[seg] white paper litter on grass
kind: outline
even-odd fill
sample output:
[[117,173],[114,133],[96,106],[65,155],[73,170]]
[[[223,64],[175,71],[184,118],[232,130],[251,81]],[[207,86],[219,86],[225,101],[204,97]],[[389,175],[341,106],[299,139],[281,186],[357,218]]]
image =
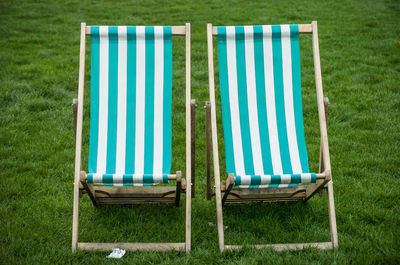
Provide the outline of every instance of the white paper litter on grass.
[[106,257],[109,258],[122,258],[126,252],[125,250],[118,248],[113,248],[111,253]]

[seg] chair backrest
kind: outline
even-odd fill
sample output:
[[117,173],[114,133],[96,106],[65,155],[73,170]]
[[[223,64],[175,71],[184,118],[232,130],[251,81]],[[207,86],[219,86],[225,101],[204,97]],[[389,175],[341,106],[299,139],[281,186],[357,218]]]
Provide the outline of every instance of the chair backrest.
[[91,89],[90,130],[88,172],[88,182],[109,185],[152,185],[156,183],[168,182],[168,175],[171,169],[171,112],[172,90],[172,29],[168,26],[94,26],[90,27],[91,42]]
[[298,25],[268,25],[264,26],[236,26],[218,27],[218,48],[219,74],[221,94],[226,164],[228,173],[233,173],[238,176],[251,175],[273,175],[309,173],[308,158],[304,134],[301,86],[299,35]]

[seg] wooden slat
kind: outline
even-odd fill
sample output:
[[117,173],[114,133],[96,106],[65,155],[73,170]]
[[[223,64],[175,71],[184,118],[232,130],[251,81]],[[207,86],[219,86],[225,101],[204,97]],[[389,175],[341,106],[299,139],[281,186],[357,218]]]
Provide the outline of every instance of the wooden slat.
[[[333,245],[332,242],[319,242],[315,243],[301,243],[281,244],[264,244],[248,245],[249,247],[253,247],[258,249],[265,248],[272,248],[277,251],[292,250],[298,250],[311,247],[322,249],[333,249]],[[228,249],[235,250],[240,249],[244,246],[238,245],[225,245],[225,248]]]
[[154,187],[156,186],[141,186],[143,187],[137,186],[92,186],[95,192],[95,198],[134,198],[149,197],[160,198],[164,197],[169,196],[175,197],[176,187],[170,186]]
[[244,201],[245,200],[239,199],[231,199],[229,196],[228,198],[225,202],[225,205],[232,204],[240,204],[253,202],[256,203],[260,203],[279,202],[286,202],[303,201],[303,199],[301,198],[284,198],[286,197],[280,198],[274,198],[256,199],[248,199]]
[[230,173],[226,181],[226,188],[224,194],[222,198],[222,205],[223,205],[228,197],[229,194],[232,189],[235,182],[235,179],[234,174]]
[[83,114],[84,87],[85,67],[85,49],[86,39],[85,30],[86,24],[81,22],[80,54],[79,69],[78,98],[77,123],[75,145],[75,159],[74,182],[74,190],[73,213],[72,240],[72,251],[75,251],[78,240],[79,212],[79,191],[80,181],[81,159],[82,132]]
[[207,33],[208,55],[209,84],[209,89],[211,108],[211,125],[212,139],[214,175],[215,182],[216,196],[217,220],[217,224],[219,240],[219,246],[221,251],[225,250],[224,249],[224,237],[223,222],[222,205],[222,201],[220,187],[220,174],[219,161],[217,133],[216,112],[215,93],[214,72],[213,55],[213,51],[212,24],[207,24]]
[[206,132],[206,196],[207,200],[211,200],[213,193],[212,195],[211,180],[211,105],[209,101],[206,101],[205,106],[205,112]]
[[265,198],[272,197],[292,197],[297,194],[301,194],[305,195],[306,187],[307,186],[295,186],[293,187],[271,188],[235,188],[231,190],[231,193],[234,194],[242,198],[255,198],[260,197],[258,198],[267,197]]
[[194,198],[195,196],[195,153],[196,147],[195,149],[196,132],[195,128],[196,120],[196,103],[195,99],[192,99],[191,102],[191,172],[192,188],[191,197]]
[[318,113],[320,126],[321,142],[320,147],[322,156],[320,160],[323,164],[319,165],[325,174],[325,180],[317,180],[317,184],[310,185],[307,190],[306,200],[310,199],[313,195],[325,186],[332,178],[331,173],[330,157],[329,150],[327,130],[327,125],[324,96],[322,84],[322,80],[319,49],[318,36],[317,22],[313,20],[312,25],[313,29],[312,38],[313,53],[314,65],[315,77],[316,89],[318,108]]
[[97,198],[97,205],[125,205],[144,204],[176,204],[176,200],[175,197],[168,197],[166,198],[115,198]]
[[[172,35],[177,36],[185,36],[186,32],[185,26],[172,26]],[[86,26],[86,30],[85,31],[86,35],[90,35],[91,27],[92,26]]]
[[74,131],[75,141],[76,139],[76,133],[77,127],[76,129],[77,123],[77,119],[78,103],[78,99],[76,98],[74,98],[72,102],[73,111],[74,127]]
[[176,174],[177,178],[176,176],[176,183],[175,200],[175,205],[178,207],[180,203],[180,199],[181,187],[182,182],[181,171],[178,171]]
[[313,20],[312,24],[313,30],[312,38],[313,54],[314,64],[315,78],[317,99],[318,107],[318,111],[320,127],[320,131],[323,151],[324,171],[326,174],[327,181],[331,179],[331,171],[329,151],[328,140],[325,111],[324,97],[323,92],[322,80],[320,60],[319,46],[318,39],[318,35],[317,22]]
[[125,250],[134,251],[167,251],[174,250],[185,251],[185,243],[88,243],[80,242],[76,245],[79,249],[90,250],[106,251],[110,251],[114,248],[120,248]]
[[[323,143],[321,138],[320,145],[320,150],[319,167],[319,172],[323,172],[324,170],[323,153]],[[326,119],[326,128],[328,125],[328,115],[329,105],[329,101],[328,97],[324,97],[324,107]]]
[[191,141],[191,48],[190,23],[186,23],[185,27],[186,43],[186,179],[187,183],[186,192],[186,234],[185,247],[186,253],[190,252],[191,248],[191,191],[192,187],[191,178]]
[[98,206],[97,203],[96,199],[95,190],[94,190],[92,185],[88,185],[86,181],[86,173],[83,171],[81,171],[80,176],[80,181],[85,190],[88,194],[94,206],[96,207]]
[[[312,33],[313,29],[312,24],[298,24],[300,34],[301,33]],[[213,26],[215,27],[212,27],[212,32],[213,36],[217,36],[218,34],[217,26]]]
[[334,202],[333,183],[331,180],[328,184],[327,190],[328,196],[328,202],[329,218],[330,230],[331,234],[331,238],[333,245],[334,248],[338,247],[338,239],[336,221],[335,206]]

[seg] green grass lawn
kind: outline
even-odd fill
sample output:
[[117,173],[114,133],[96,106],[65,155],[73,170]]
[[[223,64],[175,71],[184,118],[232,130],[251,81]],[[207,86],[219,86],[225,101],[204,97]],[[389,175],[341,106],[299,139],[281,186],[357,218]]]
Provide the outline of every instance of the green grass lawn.
[[[0,264],[98,264],[123,263],[208,264],[215,263],[238,264],[332,264],[397,264],[400,259],[400,62],[400,1],[394,1],[117,1],[21,1],[1,0],[0,8]],[[206,36],[206,23],[221,25],[307,23],[318,20],[323,81],[325,94],[331,100],[328,129],[335,194],[339,248],[334,251],[307,250],[278,252],[248,248],[234,252],[219,253],[216,228],[208,223],[216,224],[215,200],[205,200],[205,129],[203,105],[208,98],[208,78]],[[74,156],[74,140],[71,101],[77,95],[80,25],[83,21],[90,25],[181,25],[190,21],[192,34],[192,96],[197,100],[196,135],[196,196],[192,204],[192,252],[188,255],[178,252],[129,252],[120,260],[108,260],[104,252],[71,251]],[[228,206],[224,208],[226,244],[282,243],[330,241],[326,193],[322,198],[316,196],[306,203],[276,203]],[[140,241],[151,242],[184,241],[184,207],[157,206],[113,207],[94,208],[86,195],[81,201],[80,241]],[[318,170],[319,134],[312,60],[311,36],[301,36],[303,100],[305,115],[306,137],[312,171]],[[184,38],[174,38],[173,132],[173,171],[185,169],[184,133]],[[89,108],[85,105],[83,149],[83,166],[86,170],[88,148]],[[222,127],[219,128],[222,174],[225,179]],[[89,72],[87,67],[86,87],[89,88]]]

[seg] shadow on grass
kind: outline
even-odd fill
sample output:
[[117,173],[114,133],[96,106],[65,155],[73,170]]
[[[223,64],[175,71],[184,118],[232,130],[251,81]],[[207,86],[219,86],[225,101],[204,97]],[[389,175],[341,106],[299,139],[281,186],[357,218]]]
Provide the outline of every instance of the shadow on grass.
[[224,214],[224,225],[227,226],[225,233],[226,244],[253,244],[286,243],[317,242],[330,241],[328,211],[326,198],[311,199],[308,203],[298,202],[283,202],[261,203],[251,203],[236,205],[226,205],[223,210]]
[[184,201],[181,201],[181,206],[177,207],[174,205],[158,204],[136,205],[126,206],[122,205],[104,206],[94,207],[90,201],[86,200],[81,204],[80,211],[80,242],[171,242],[184,242],[185,236],[185,212]]

